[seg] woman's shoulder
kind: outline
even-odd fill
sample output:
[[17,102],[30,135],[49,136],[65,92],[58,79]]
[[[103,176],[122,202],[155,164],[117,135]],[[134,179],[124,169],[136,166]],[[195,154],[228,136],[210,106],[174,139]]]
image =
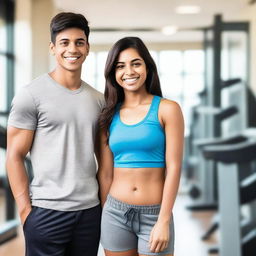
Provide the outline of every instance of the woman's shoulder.
[[180,107],[179,103],[178,103],[175,101],[164,98],[161,98],[160,105],[160,107],[159,107],[161,111],[168,111],[166,112],[175,111],[173,112],[177,111],[181,111],[181,107]]
[[163,122],[164,123],[172,122],[174,120],[178,121],[179,120],[183,120],[183,118],[182,111],[180,105],[175,101],[162,98],[160,103],[159,110],[159,116],[160,118]]

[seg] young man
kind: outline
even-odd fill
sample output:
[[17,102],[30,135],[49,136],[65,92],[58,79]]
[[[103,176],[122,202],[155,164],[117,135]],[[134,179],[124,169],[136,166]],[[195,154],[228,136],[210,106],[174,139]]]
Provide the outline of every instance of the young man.
[[[51,31],[51,38],[50,49],[56,60],[56,67],[52,72],[42,75],[20,90],[14,98],[8,124],[7,170],[10,183],[14,197],[16,201],[25,237],[27,256],[50,256],[55,255],[62,256],[93,256],[97,255],[100,231],[100,220],[101,210],[98,197],[98,186],[96,178],[96,166],[94,156],[95,135],[96,133],[98,116],[103,106],[103,95],[84,82],[80,78],[82,65],[89,52],[89,30],[88,23],[83,15],[71,13],[59,13],[52,19],[50,27]],[[29,184],[24,165],[24,159],[29,151],[30,153],[34,176],[31,184]]]

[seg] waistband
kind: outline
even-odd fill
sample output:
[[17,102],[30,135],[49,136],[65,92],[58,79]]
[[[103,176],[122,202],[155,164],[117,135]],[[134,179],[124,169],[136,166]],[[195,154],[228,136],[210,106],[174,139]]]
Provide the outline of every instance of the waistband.
[[165,168],[166,166],[165,161],[126,161],[128,162],[120,161],[115,161],[114,159],[114,167],[119,168]]
[[146,205],[138,205],[128,204],[117,199],[108,194],[106,202],[108,204],[114,208],[119,210],[126,211],[132,208],[138,211],[143,214],[159,214],[161,205],[160,204]]

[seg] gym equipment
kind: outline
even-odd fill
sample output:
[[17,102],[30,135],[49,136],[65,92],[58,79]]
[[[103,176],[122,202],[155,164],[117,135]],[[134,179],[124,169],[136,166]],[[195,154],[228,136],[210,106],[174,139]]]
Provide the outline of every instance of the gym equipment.
[[[193,191],[194,195],[202,195],[199,201],[187,207],[187,209],[195,211],[204,210],[217,210],[217,203],[216,180],[216,173],[214,163],[205,160],[202,154],[202,147],[213,144],[218,144],[223,143],[221,140],[205,138],[201,139],[194,139],[195,152],[197,152],[197,160],[198,158],[197,167],[198,168],[197,175],[197,181],[199,181],[197,185],[194,184],[189,192],[191,194]],[[198,121],[201,125],[199,126],[203,127],[206,126],[207,120],[210,118],[214,118],[215,122],[219,125],[225,120],[232,116],[238,112],[237,108],[234,106],[232,106],[224,109],[211,107],[198,107],[197,112],[199,114]]]
[[[254,256],[256,251],[256,171],[251,169],[250,164],[252,161],[256,159],[256,137],[252,138],[246,141],[231,145],[233,146],[228,145],[208,146],[203,149],[203,153],[206,158],[218,162],[218,181],[220,231],[220,256],[232,255],[233,256]],[[241,219],[241,206],[246,204],[249,209],[249,219]]]
[[[246,22],[223,22],[220,14],[216,15],[213,26],[202,29],[204,33],[205,67],[205,90],[200,94],[201,101],[201,105],[195,107],[192,111],[193,128],[191,126],[191,134],[188,140],[188,158],[187,165],[188,169],[187,176],[191,185],[189,193],[193,199],[197,199],[195,203],[187,207],[189,210],[202,210],[217,209],[217,191],[215,182],[216,178],[216,167],[214,163],[209,163],[203,159],[200,145],[197,141],[201,139],[210,139],[229,136],[241,132],[247,128],[247,105],[246,101],[247,97],[246,93],[247,73],[248,45],[247,45],[249,30],[249,24]],[[242,68],[238,68],[235,63],[240,63],[244,60]]]
[[[204,104],[198,106],[196,118],[197,136],[192,136],[192,161],[194,168],[190,168],[190,175],[197,183],[192,186],[193,195],[196,194],[198,199],[194,204],[186,207],[191,210],[218,210],[217,170],[216,161],[206,161],[202,153],[203,148],[214,143],[220,145],[226,142],[218,140],[227,137],[238,136],[237,143],[246,140],[246,136],[238,137],[248,126],[247,92],[248,62],[248,46],[249,24],[246,22],[223,22],[220,14],[216,15],[213,27],[204,28],[205,70],[205,85],[206,83]],[[211,234],[219,227],[217,215],[213,220],[213,224],[202,237],[203,240],[208,239]],[[225,143],[236,143],[236,139],[235,139]],[[209,250],[209,252],[217,252],[216,248]],[[202,133],[199,134],[199,128]]]
[[[205,139],[197,140],[196,142],[200,147],[202,151],[206,146],[212,146],[225,145],[229,145],[231,148],[233,144],[244,142],[250,140],[251,138],[256,136],[256,130],[253,128],[249,128],[245,130],[242,133],[228,137],[223,138],[211,139]],[[217,214],[213,219],[212,223],[209,229],[203,234],[202,239],[203,240],[207,240],[210,236],[219,226],[219,217]],[[244,195],[242,198],[243,202],[246,202],[246,200],[250,200],[248,193],[252,188],[250,187],[248,191],[244,190]],[[217,190],[217,173],[215,173],[214,178],[215,178],[214,183]],[[211,251],[213,251],[214,250],[212,248]],[[217,250],[215,249],[214,249],[215,252]],[[217,191],[216,194],[218,194]]]

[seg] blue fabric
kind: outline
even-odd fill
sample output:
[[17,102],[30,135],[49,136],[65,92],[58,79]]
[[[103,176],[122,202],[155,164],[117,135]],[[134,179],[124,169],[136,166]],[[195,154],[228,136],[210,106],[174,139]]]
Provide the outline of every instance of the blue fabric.
[[109,145],[114,157],[114,167],[132,168],[155,167],[165,167],[165,133],[158,119],[158,111],[161,97],[157,96],[154,96],[149,110],[145,118],[137,124],[132,125],[128,125],[122,122],[120,118],[120,107],[118,107],[110,126],[110,130]]

